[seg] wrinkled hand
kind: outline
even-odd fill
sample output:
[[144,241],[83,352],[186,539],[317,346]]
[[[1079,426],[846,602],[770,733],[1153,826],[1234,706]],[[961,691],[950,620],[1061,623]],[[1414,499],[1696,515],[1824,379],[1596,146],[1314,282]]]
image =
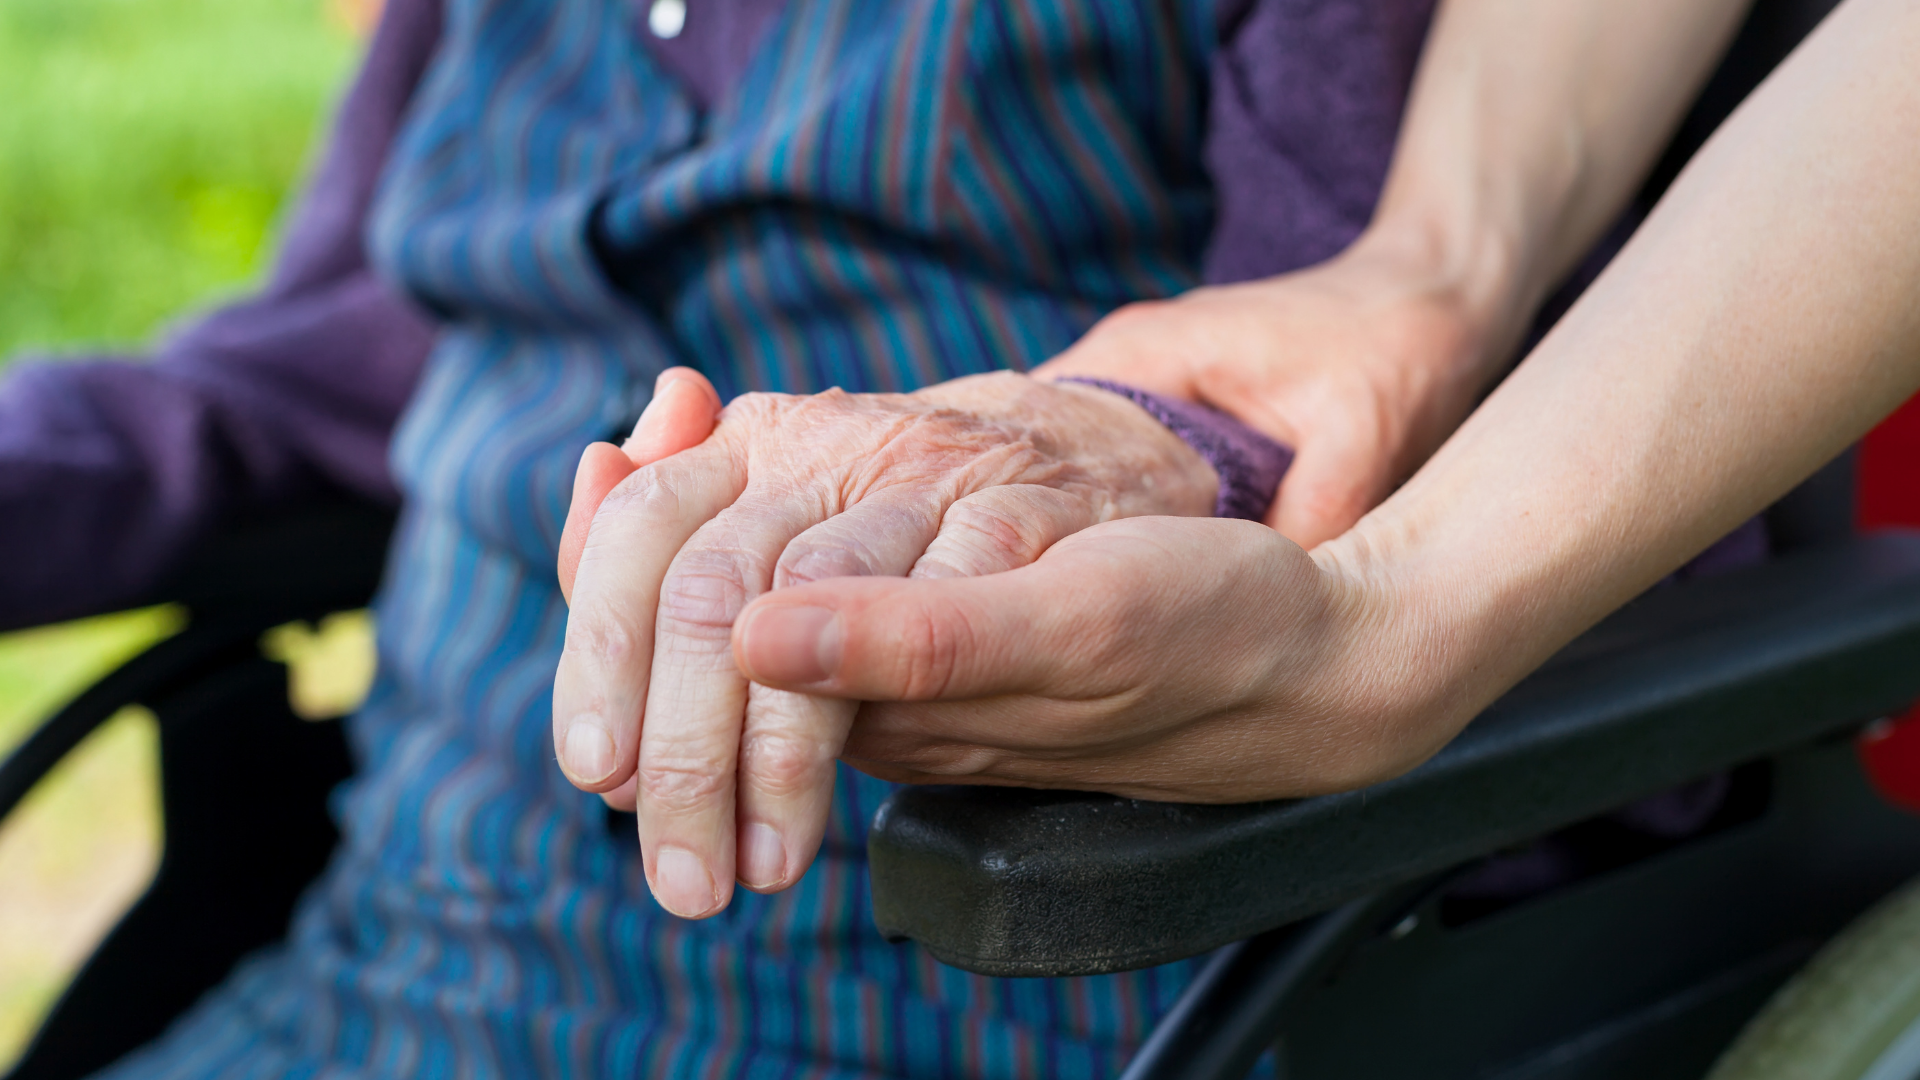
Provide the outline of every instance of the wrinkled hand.
[[748,606],[733,630],[734,655],[756,683],[802,693],[865,699],[842,758],[872,775],[900,782],[969,782],[1086,789],[1159,800],[1234,802],[1353,789],[1407,769],[1439,748],[1469,716],[1443,701],[1446,688],[1426,675],[1438,651],[1409,640],[1419,626],[1369,573],[1343,564],[1330,545],[1310,556],[1269,528],[1247,521],[1155,519],[1108,523],[1061,540],[1030,566],[993,576],[937,581],[868,580],[805,585],[764,595]]
[[1034,371],[1039,378],[1071,374],[1104,377],[1152,391],[1211,404],[1294,449],[1296,457],[1269,512],[1268,523],[1308,549],[1346,531],[1418,467],[1463,420],[1496,372],[1486,362],[1508,343],[1475,328],[1481,321],[1466,316],[1469,301],[1414,260],[1363,241],[1327,264],[1253,283],[1193,290],[1175,299],[1130,305],[1109,315],[1068,351]]
[[[662,905],[688,918],[710,915],[726,906],[735,879],[758,892],[786,888],[810,865],[824,830],[837,758],[857,707],[852,701],[750,686],[732,656],[731,636],[740,610],[767,590],[862,576],[943,578],[994,573],[1026,565],[1063,537],[1108,520],[1145,515],[1208,515],[1218,484],[1209,464],[1136,405],[1103,390],[1003,373],[960,379],[909,395],[747,395],[729,404],[704,442],[715,399],[698,375],[681,369],[664,380],[625,452],[601,443],[583,457],[561,559],[562,583],[573,605],[554,695],[555,741],[563,768],[576,785],[637,809],[647,878]],[[812,642],[819,628],[792,630]]]

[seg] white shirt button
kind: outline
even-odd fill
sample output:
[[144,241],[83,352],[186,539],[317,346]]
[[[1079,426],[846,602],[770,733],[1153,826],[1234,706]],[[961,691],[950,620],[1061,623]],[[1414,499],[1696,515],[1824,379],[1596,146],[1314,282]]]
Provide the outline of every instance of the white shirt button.
[[655,36],[664,39],[676,38],[684,28],[687,11],[685,0],[653,0],[648,12],[648,27]]

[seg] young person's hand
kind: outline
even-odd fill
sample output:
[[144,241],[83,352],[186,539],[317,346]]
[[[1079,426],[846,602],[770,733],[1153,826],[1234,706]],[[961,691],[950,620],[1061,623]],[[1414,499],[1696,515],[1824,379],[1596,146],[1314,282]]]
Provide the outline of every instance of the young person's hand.
[[554,694],[554,739],[563,769],[576,785],[637,809],[648,880],[667,909],[694,918],[723,909],[735,880],[762,892],[786,888],[810,865],[824,830],[837,758],[857,703],[749,686],[732,656],[732,626],[743,606],[770,589],[861,576],[936,578],[996,573],[1028,564],[1061,538],[1101,522],[1144,515],[1209,515],[1219,482],[1206,460],[1136,404],[1105,390],[1006,373],[959,379],[911,395],[746,395],[727,406],[714,426],[714,397],[696,373],[681,371],[665,382],[625,452],[603,444],[584,454],[560,562],[572,609]]
[[874,776],[901,782],[967,782],[1100,790],[1131,797],[1194,802],[1237,802],[1350,789],[1400,772],[1439,748],[1465,721],[1438,709],[1445,692],[1440,651],[1422,650],[1400,594],[1325,546],[1312,556],[1270,529],[1251,521],[1151,518],[1108,523],[1062,539],[1030,566],[994,575],[931,582],[879,579],[811,584],[769,593],[748,606],[734,628],[734,655],[754,683],[800,693],[865,700],[842,758]]
[[1196,289],[1175,299],[1130,305],[1108,316],[1066,353],[1035,370],[1036,377],[1093,376],[1211,405],[1295,449],[1295,459],[1268,514],[1268,523],[1309,549],[1345,531],[1416,469],[1465,417],[1499,371],[1497,362],[1512,345],[1510,329],[1481,315],[1482,299],[1417,256],[1369,236],[1333,260],[1295,273],[1244,284]]

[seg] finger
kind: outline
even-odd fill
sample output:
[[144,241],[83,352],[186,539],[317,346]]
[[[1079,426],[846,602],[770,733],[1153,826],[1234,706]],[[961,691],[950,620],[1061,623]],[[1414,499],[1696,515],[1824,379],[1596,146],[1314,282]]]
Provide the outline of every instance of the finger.
[[718,420],[722,407],[717,393],[705,376],[691,368],[675,367],[664,370],[657,379],[653,396],[621,449],[637,467],[645,466],[698,444],[709,436]]
[[1347,531],[1388,493],[1385,456],[1379,452],[1369,433],[1319,431],[1303,439],[1268,512],[1267,523],[1301,547],[1308,550]]
[[905,576],[940,532],[949,498],[930,486],[902,486],[880,490],[808,529],[788,542],[779,559],[773,584],[777,588],[842,577]]
[[954,503],[944,514],[938,534],[912,568],[910,577],[927,579],[974,576],[1003,572],[1030,564],[1062,538],[1099,523],[1097,512],[1089,501],[1059,489],[1036,485],[1011,485],[984,490]]
[[638,803],[644,864],[656,899],[669,911],[690,919],[718,913],[729,901],[735,876],[737,770],[747,701],[747,684],[731,657],[730,630],[742,607],[770,587],[777,558],[791,540],[826,515],[832,507],[812,504],[792,491],[748,492],[685,542],[662,580],[653,632],[654,649],[638,754]]
[[[831,805],[835,762],[854,717],[856,702],[753,686],[749,689],[737,774],[737,880],[754,891],[771,892],[788,887],[804,873],[817,852]],[[899,576],[908,572],[940,528],[945,497],[932,488],[898,488],[879,491],[845,511],[806,530],[787,544],[774,574],[774,588],[849,576]],[[733,666],[729,641],[726,663]]]
[[1225,519],[1126,519],[1067,538],[1030,566],[988,576],[932,580],[850,579],[780,590],[755,601],[739,618],[734,635],[735,659],[753,681],[785,689],[866,700],[951,700],[1006,693],[1100,694],[1125,677],[1126,658],[1156,611],[1196,601],[1191,587],[1225,582],[1227,551],[1220,551],[1219,569],[1196,575],[1193,563],[1209,550],[1286,543],[1260,524]]
[[581,553],[586,545],[591,519],[609,492],[637,468],[628,457],[610,443],[596,442],[585,448],[576,471],[570,506],[560,542],[557,563],[558,576],[563,598],[570,604]]
[[836,761],[853,722],[859,703],[850,700],[802,694],[749,684],[746,721],[740,747],[736,879],[756,892],[776,892],[797,882],[815,858],[825,831],[833,794]]
[[[1039,564],[1002,574],[932,580],[850,579],[777,591],[744,611],[735,634],[737,664],[753,682],[806,692],[880,700],[945,700],[985,693],[1033,692],[1043,683],[1049,658],[1058,647],[1059,607],[1033,607],[1028,598],[1058,591],[1060,583],[1052,568]],[[1082,598],[1061,595],[1061,603]]]
[[618,449],[608,443],[592,443],[583,451],[556,560],[563,597],[569,601],[580,555],[589,534],[592,519],[607,493],[635,469],[699,444],[710,435],[720,411],[719,397],[705,377],[689,367],[668,368],[657,378],[653,395],[630,437]]
[[553,709],[555,746],[564,772],[575,785],[592,792],[617,788],[632,773],[654,650],[654,628],[661,583],[681,546],[703,525],[736,499],[744,487],[744,466],[727,443],[715,440],[631,474],[610,492],[598,512],[579,561],[563,652],[556,670]]
[[633,813],[636,809],[636,792],[637,780],[634,776],[629,779],[613,790],[601,793],[602,800],[611,809],[626,813]]

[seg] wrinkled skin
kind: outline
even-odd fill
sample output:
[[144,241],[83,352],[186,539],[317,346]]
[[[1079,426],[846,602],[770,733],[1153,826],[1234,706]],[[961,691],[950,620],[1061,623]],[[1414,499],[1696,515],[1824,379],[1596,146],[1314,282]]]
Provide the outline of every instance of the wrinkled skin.
[[573,607],[554,694],[555,740],[563,767],[576,785],[637,809],[649,881],[664,906],[687,917],[705,916],[724,908],[735,879],[758,891],[784,889],[810,865],[825,827],[835,763],[857,708],[853,701],[750,686],[731,653],[733,624],[746,604],[771,589],[858,576],[945,578],[990,574],[1029,564],[1059,539],[1102,522],[1145,515],[1205,515],[1212,510],[1218,483],[1209,464],[1137,406],[1107,391],[1005,373],[960,379],[910,395],[744,395],[715,417],[713,392],[697,374],[680,369],[664,379],[625,450],[602,444],[583,456],[561,560],[562,581]]

